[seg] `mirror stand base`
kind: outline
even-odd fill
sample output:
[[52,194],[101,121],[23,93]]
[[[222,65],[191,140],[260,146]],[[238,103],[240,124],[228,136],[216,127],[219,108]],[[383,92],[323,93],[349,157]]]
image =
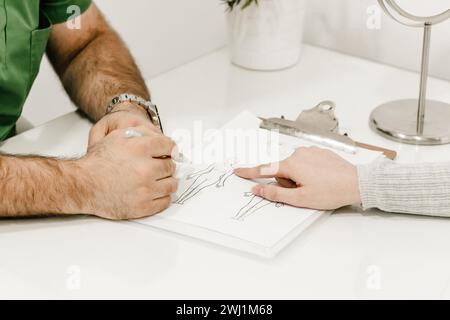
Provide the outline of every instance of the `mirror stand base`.
[[420,145],[441,145],[450,143],[450,104],[438,101],[427,100],[425,108],[426,110],[425,119],[422,134],[418,130],[418,114],[418,99],[410,99],[408,100],[399,100],[386,103],[376,108],[372,113],[370,117],[370,124],[373,130],[385,137],[402,143]]

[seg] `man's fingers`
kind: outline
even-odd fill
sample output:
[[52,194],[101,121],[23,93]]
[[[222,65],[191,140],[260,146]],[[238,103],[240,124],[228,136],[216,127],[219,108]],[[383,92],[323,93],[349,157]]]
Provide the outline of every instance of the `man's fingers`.
[[166,136],[158,135],[159,136],[152,137],[150,143],[150,152],[152,156],[152,157],[156,158],[165,157],[171,157],[174,152],[175,149],[176,151],[176,145],[174,141]]
[[283,162],[273,162],[275,163],[266,164],[251,168],[239,168],[234,170],[234,173],[238,176],[242,178],[249,179],[255,179],[272,178],[276,176],[282,176],[282,170]]
[[166,209],[169,207],[172,201],[171,195],[157,199],[153,200],[151,206],[152,204],[152,210],[153,214],[157,214]]
[[129,219],[139,219],[155,215],[163,211],[169,207],[171,203],[172,200],[170,196],[166,196],[158,199],[156,199],[150,202],[149,203],[147,208],[141,212],[128,217],[126,218]]
[[133,129],[141,133],[142,133],[143,136],[156,136],[154,135],[160,136],[161,134],[161,133],[158,129],[158,128],[151,124],[144,126],[131,127]]
[[92,127],[92,128],[89,133],[89,147],[93,146],[95,144],[102,139],[107,135],[107,129],[104,123],[99,123]]
[[302,200],[300,196],[300,188],[284,188],[279,186],[273,185],[256,185],[252,190],[253,194],[274,202],[279,202],[289,204],[294,206],[301,207],[302,205]]
[[177,191],[178,187],[178,180],[172,177],[164,179],[163,179],[157,182],[156,186],[155,199],[157,199],[169,196]]
[[160,128],[161,127],[154,126],[156,125],[150,124],[152,125],[148,126],[149,129],[155,133],[159,134],[163,134]]
[[134,130],[143,136],[158,136],[162,135],[162,134],[158,127],[155,126],[149,122],[144,125],[140,125],[143,121],[136,122],[135,118],[128,119],[124,118],[119,118],[113,121],[112,119],[108,118],[104,118],[94,125],[90,132],[89,137],[89,146],[93,145],[111,133],[115,133],[119,133],[125,138],[133,138],[126,136],[126,131],[130,129]]
[[[175,144],[172,139],[162,135],[152,132],[150,136],[146,135],[139,137],[134,137],[130,139],[128,143],[132,146],[136,153],[146,156],[150,158],[171,158],[174,153],[177,149]],[[136,131],[137,129],[132,128]]]
[[176,165],[171,159],[167,158],[168,159],[156,159],[152,160],[155,162],[153,169],[154,168],[156,179],[160,180],[170,177],[174,175],[176,170]]

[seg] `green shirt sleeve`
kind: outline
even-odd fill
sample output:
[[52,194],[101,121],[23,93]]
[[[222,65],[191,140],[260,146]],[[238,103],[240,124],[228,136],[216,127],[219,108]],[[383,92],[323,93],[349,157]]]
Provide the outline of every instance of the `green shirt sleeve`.
[[68,10],[70,6],[78,6],[80,10],[80,14],[84,12],[88,9],[91,4],[92,0],[41,0],[41,4],[40,6],[52,23],[55,24],[66,22],[70,18],[74,18],[75,10]]

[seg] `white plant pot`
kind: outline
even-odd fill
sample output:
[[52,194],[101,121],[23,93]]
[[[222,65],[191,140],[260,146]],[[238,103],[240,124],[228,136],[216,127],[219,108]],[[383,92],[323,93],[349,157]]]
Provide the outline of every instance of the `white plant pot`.
[[232,63],[245,68],[257,70],[277,70],[287,68],[296,64],[301,56],[305,6],[305,0],[258,0],[259,5],[254,4],[243,10],[239,7],[228,13],[228,23],[229,45]]

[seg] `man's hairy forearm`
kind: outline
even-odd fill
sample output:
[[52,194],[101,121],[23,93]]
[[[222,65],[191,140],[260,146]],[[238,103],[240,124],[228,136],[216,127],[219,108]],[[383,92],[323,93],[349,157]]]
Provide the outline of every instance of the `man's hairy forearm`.
[[131,56],[116,34],[111,30],[100,35],[83,50],[72,62],[67,69],[62,78],[65,87],[74,102],[78,106],[96,121],[103,117],[106,111],[106,107],[114,96],[125,92],[135,94],[143,97],[149,100],[149,94],[144,82]]
[[71,214],[82,213],[83,209],[86,205],[86,200],[88,196],[89,179],[84,179],[80,172],[78,163],[75,161],[35,157],[14,157],[1,155],[0,160],[0,217],[21,217],[54,214]]
[[81,30],[75,32],[79,33],[77,42],[69,44],[77,49],[65,49],[60,38],[65,31],[54,30],[55,36],[48,49],[49,57],[61,79],[66,90],[73,101],[96,122],[105,115],[106,108],[112,98],[121,93],[131,93],[149,99],[149,92],[137,66],[129,51],[116,33],[111,29],[94,5],[85,15]]

